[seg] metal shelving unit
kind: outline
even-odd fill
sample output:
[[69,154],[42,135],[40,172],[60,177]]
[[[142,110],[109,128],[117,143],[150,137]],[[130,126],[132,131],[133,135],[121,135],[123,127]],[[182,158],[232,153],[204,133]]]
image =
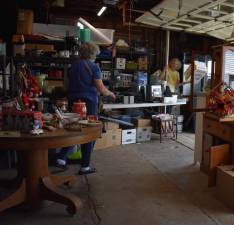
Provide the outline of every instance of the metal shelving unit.
[[[9,97],[13,97],[15,92],[15,81],[13,73],[13,69],[12,58],[4,55],[0,55],[0,73],[1,85],[2,83],[0,90],[1,96],[4,98]],[[6,70],[8,63],[9,65],[9,72],[8,74]],[[7,76],[9,76],[8,78],[7,80]],[[8,85],[7,83],[8,81]]]

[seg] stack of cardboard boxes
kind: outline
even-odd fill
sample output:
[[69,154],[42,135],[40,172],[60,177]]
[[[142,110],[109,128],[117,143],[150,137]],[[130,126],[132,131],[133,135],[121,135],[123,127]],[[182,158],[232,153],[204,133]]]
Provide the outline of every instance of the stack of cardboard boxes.
[[150,119],[134,118],[133,122],[136,128],[130,129],[119,129],[119,124],[111,122],[103,122],[103,131],[104,131],[99,139],[97,139],[95,144],[94,149],[105,149],[110,147],[117,146],[123,144],[133,144],[131,143],[150,141],[152,132],[151,121]]
[[121,145],[121,135],[122,131],[123,130],[119,129],[119,124],[111,122],[103,122],[103,128],[104,132],[102,133],[101,138],[97,139],[94,148],[95,150],[100,149],[104,149],[109,147]]
[[151,139],[152,132],[151,121],[150,119],[135,118],[133,121],[134,124],[136,128],[136,142],[141,142],[150,141]]

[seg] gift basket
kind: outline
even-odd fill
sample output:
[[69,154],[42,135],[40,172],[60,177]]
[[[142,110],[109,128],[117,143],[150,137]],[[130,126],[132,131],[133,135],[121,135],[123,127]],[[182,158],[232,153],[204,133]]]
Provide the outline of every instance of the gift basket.
[[222,82],[213,89],[211,91],[208,98],[208,106],[211,112],[215,114],[216,116],[220,117],[220,120],[234,121],[234,90],[225,83]]

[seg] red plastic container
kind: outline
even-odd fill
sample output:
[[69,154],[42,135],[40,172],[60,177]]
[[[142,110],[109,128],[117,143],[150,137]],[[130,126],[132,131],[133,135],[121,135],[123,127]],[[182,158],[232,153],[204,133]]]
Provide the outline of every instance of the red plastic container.
[[86,118],[87,114],[86,103],[79,100],[79,101],[73,103],[72,110],[74,113],[79,113],[81,118]]

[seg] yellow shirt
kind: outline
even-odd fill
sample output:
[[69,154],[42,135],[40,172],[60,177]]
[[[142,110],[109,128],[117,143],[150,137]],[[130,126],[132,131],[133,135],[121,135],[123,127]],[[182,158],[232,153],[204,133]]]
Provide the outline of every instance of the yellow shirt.
[[169,87],[171,92],[175,92],[176,85],[180,82],[180,78],[179,73],[178,71],[174,71],[169,68],[168,67],[167,74],[167,84]]

